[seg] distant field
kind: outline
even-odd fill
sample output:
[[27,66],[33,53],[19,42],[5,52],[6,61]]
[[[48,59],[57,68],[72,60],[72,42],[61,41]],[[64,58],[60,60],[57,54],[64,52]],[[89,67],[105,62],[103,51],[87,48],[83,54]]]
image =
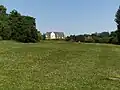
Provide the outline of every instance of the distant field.
[[111,45],[89,44],[84,44],[70,43],[58,41],[54,42],[55,41],[48,41],[46,42],[42,41],[41,43],[33,44],[28,44],[18,43],[10,41],[1,41],[0,44],[0,90],[120,90],[120,46]]

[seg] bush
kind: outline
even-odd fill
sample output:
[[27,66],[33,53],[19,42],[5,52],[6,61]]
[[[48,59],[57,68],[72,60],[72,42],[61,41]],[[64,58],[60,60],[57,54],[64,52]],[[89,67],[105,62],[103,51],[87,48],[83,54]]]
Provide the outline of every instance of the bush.
[[3,40],[3,39],[0,35],[0,41]]
[[85,42],[85,37],[83,35],[79,35],[77,36],[76,37],[76,42],[80,42],[78,41],[82,42]]
[[40,31],[36,32],[38,33],[38,41],[42,40],[42,33],[41,35]]
[[93,38],[95,43],[99,43],[100,42],[100,38],[96,36],[91,37]]
[[118,43],[117,37],[112,38],[114,37],[110,38],[109,40],[109,43],[115,44],[119,44]]
[[65,39],[65,41],[70,41],[70,37],[68,35]]
[[100,38],[100,43],[109,43],[109,37],[102,37],[104,38]]

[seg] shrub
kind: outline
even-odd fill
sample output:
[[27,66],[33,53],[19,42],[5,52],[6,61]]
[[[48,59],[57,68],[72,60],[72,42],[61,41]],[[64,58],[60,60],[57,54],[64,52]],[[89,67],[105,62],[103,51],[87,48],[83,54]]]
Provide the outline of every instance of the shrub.
[[115,38],[111,37],[109,40],[109,43],[115,44],[119,44],[118,43],[117,37],[113,37]]

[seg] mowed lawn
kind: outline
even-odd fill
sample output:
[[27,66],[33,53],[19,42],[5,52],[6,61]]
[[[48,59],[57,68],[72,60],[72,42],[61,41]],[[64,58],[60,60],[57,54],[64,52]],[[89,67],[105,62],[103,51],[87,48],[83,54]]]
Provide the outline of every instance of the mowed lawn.
[[79,44],[75,43],[59,42],[58,41],[54,42],[44,42],[33,44],[26,44],[9,41],[1,41],[0,44],[0,90],[120,90],[120,46],[111,45],[91,44]]

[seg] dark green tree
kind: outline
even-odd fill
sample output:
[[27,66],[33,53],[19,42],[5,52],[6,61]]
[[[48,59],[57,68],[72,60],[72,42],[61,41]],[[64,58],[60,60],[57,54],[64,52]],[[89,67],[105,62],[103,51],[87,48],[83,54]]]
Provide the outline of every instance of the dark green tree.
[[109,32],[101,32],[99,35],[99,37],[103,38],[104,37],[109,37]]
[[0,5],[0,14],[6,14],[6,9],[7,11],[6,7],[5,7],[2,5]]
[[[21,33],[22,33],[22,37],[21,40],[23,40],[23,42],[37,42],[38,40],[38,32],[36,28],[35,18],[28,16],[22,16],[22,24],[21,29],[22,29]],[[21,34],[20,34],[20,35],[21,35]]]
[[9,15],[9,18],[8,22],[11,29],[11,38],[12,40],[16,40],[19,41],[21,30],[22,32],[21,28],[22,30],[21,26],[22,28],[22,18],[20,14],[20,12],[19,14],[16,10],[12,10]]
[[5,13],[7,12],[6,11],[7,9],[2,5],[0,5],[0,37],[1,35],[2,39],[7,40],[9,40],[11,35],[11,32],[10,27],[8,23],[8,19],[9,15]]
[[42,38],[42,35],[40,31],[37,32],[38,36],[38,40],[39,42]]
[[65,41],[70,41],[70,36],[67,36],[65,39]]
[[4,39],[5,40],[10,40],[10,39],[18,41],[27,43],[30,42],[36,42],[40,40],[40,32],[39,34],[36,28],[36,25],[35,18],[30,16],[24,16],[20,14],[20,13],[15,10],[13,10],[9,13],[11,14],[7,14],[6,12],[7,8],[2,5],[0,5],[0,38]]
[[11,28],[11,33],[12,31],[11,35],[11,39],[22,42],[26,43],[31,42],[37,42],[38,40],[38,33],[36,27],[35,18],[28,16],[23,16],[15,10],[14,10],[10,13],[9,18],[9,24]]
[[116,35],[117,33],[118,44],[120,44],[120,5],[119,8],[116,13],[115,17],[115,21],[117,24],[117,28]]
[[46,37],[45,32],[42,36],[42,40],[46,40]]
[[84,42],[85,40],[85,39],[84,35],[77,35],[76,37],[76,41],[78,42],[81,41],[79,42]]

